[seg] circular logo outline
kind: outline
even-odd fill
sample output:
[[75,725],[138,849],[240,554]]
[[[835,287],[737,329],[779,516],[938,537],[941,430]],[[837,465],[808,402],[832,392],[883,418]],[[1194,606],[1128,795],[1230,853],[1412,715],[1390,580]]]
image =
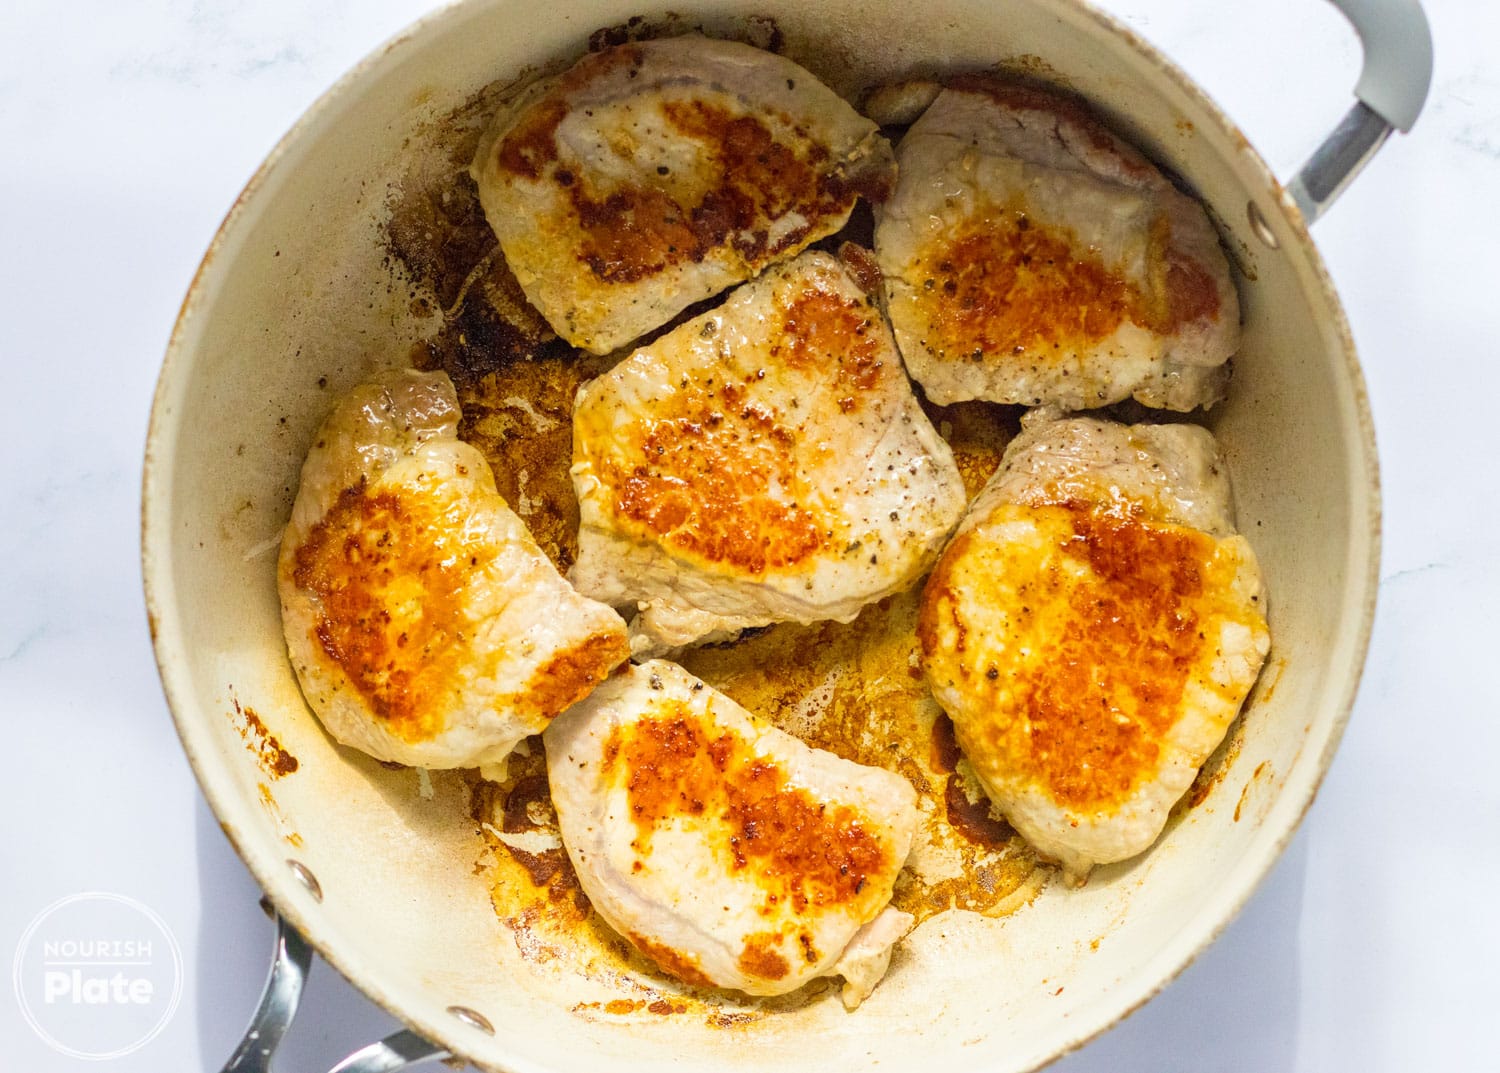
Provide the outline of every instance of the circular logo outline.
[[[104,1061],[123,1057],[139,1050],[156,1038],[172,1020],[180,1003],[184,987],[184,963],[180,947],[172,931],[160,914],[143,903],[126,895],[102,891],[87,891],[66,896],[48,905],[34,917],[22,934],[15,951],[12,975],[13,988],[23,1018],[35,1034],[49,1047],[65,1056],[87,1061]],[[135,1042],[105,1053],[88,1052],[73,1048],[57,1040],[41,1025],[30,1007],[23,983],[24,959],[32,939],[43,923],[58,910],[81,901],[106,901],[122,904],[140,913],[162,933],[171,954],[174,977],[172,993],[165,1010],[147,1033]]]

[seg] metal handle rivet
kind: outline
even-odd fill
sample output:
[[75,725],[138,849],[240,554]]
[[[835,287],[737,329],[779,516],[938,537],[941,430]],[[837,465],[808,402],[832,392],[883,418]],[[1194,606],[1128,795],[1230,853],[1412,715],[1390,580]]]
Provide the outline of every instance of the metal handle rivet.
[[1271,249],[1279,249],[1279,242],[1269,224],[1254,201],[1249,201],[1247,205],[1247,217],[1251,230],[1261,242]]
[[464,1006],[455,1005],[447,1007],[447,1012],[460,1021],[489,1035],[494,1035],[495,1031],[493,1026],[485,1016],[474,1010]]
[[309,868],[296,859],[287,859],[287,864],[294,875],[310,893],[316,901],[322,902],[323,896],[320,884]]

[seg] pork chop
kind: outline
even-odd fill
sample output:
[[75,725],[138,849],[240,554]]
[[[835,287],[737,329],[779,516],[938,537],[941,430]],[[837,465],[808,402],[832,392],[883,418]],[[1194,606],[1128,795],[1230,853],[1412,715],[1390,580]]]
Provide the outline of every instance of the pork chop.
[[794,61],[747,45],[693,35],[617,46],[587,56],[501,114],[479,147],[472,169],[483,209],[525,294],[563,339],[594,353],[607,354],[663,324],[688,306],[744,280],[844,226],[861,192],[876,201],[886,196],[895,177],[891,147],[871,123]]
[[301,485],[281,546],[278,575],[285,640],[305,697],[333,738],[382,760],[430,768],[471,767],[501,762],[519,740],[540,731],[557,713],[584,696],[628,655],[625,624],[611,608],[578,595],[559,574],[497,491],[489,465],[478,451],[457,439],[459,410],[452,385],[445,374],[399,371],[360,386],[343,399],[324,423],[303,466]]
[[755,995],[785,994],[822,975],[845,975],[844,1002],[852,1008],[865,998],[886,971],[892,946],[912,927],[912,916],[888,907],[895,881],[910,850],[918,817],[915,789],[897,774],[847,761],[757,721],[740,706],[673,663],[654,661],[622,671],[553,723],[544,734],[551,791],[564,844],[591,904],[615,930],[666,971],[689,984],[737,989]]
[[1239,336],[1238,301],[1226,261],[1205,211],[1075,99],[1028,85],[975,77],[958,80],[940,92],[898,145],[899,181],[889,201],[877,208],[876,253],[885,281],[891,320],[907,366],[932,401],[943,404],[972,399],[1085,410],[1133,397],[1147,406],[1177,410],[1209,405],[1222,397]]
[[655,653],[777,621],[851,620],[865,604],[909,587],[927,570],[966,505],[964,486],[951,452],[923,413],[912,392],[885,320],[841,263],[826,254],[809,252],[735,291],[719,309],[687,322],[634,354],[580,390],[575,406],[573,478],[581,510],[579,553],[570,576],[581,592],[610,604],[637,606],[631,641],[638,654]]
[[1015,828],[1041,853],[1061,863],[1068,877],[1081,882],[1093,865],[1131,858],[1151,845],[1204,761],[1222,739],[1257,677],[1269,645],[1260,572],[1250,544],[1234,532],[1227,475],[1210,432],[1192,425],[1121,425],[1100,420],[1032,414],[934,569],[924,592],[918,631],[923,668],[934,695],[953,720],[956,737],[986,792]]

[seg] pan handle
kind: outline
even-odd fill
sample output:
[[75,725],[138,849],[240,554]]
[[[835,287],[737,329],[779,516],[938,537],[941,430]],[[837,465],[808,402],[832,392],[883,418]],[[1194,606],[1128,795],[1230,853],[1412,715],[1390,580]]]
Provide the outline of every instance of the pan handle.
[[241,1042],[220,1073],[269,1073],[271,1061],[299,1007],[313,955],[311,947],[279,914],[275,916],[277,932],[272,965],[257,1008]]
[[1287,187],[1290,195],[1309,225],[1321,216],[1383,144],[1393,129],[1408,132],[1425,103],[1432,75],[1432,43],[1429,23],[1418,0],[1330,0],[1352,23],[1362,42],[1364,57],[1362,71],[1355,89],[1356,103],[1330,135],[1311,156]]
[[[298,1010],[313,956],[312,949],[296,930],[279,914],[274,914],[277,930],[272,966],[257,1008],[243,1038],[221,1073],[269,1073],[275,1054]],[[332,1069],[329,1073],[396,1073],[424,1061],[450,1057],[447,1052],[408,1030],[402,1030],[351,1054]]]
[[409,1030],[401,1030],[350,1055],[332,1069],[328,1073],[395,1073],[427,1060],[448,1058],[450,1054]]

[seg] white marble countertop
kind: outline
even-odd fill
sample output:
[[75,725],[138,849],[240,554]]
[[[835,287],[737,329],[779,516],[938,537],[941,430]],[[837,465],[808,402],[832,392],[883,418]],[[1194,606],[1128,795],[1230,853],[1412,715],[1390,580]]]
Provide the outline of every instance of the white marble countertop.
[[[0,336],[12,461],[0,470],[0,716],[14,756],[0,812],[0,955],[10,957],[28,921],[55,899],[92,889],[125,893],[156,909],[177,936],[185,956],[185,997],[165,1031],[138,1053],[91,1067],[124,1071],[217,1069],[234,1046],[262,982],[270,935],[251,882],[201,800],[164,708],[147,635],[137,564],[139,459],[156,371],[181,297],[221,216],[263,155],[306,106],[347,67],[430,5],[418,0],[247,3],[243,0],[13,0],[0,8]],[[1500,692],[1489,677],[1500,597],[1488,395],[1500,385],[1495,353],[1500,324],[1500,9],[1489,0],[1429,0],[1438,64],[1427,111],[1411,136],[1396,137],[1315,232],[1353,323],[1374,404],[1383,472],[1385,529],[1380,609],[1361,694],[1340,754],[1297,839],[1254,900],[1217,943],[1144,1010],[1056,1068],[1061,1070],[1378,1071],[1496,1069],[1486,1026],[1499,999],[1500,919],[1488,902],[1500,883]],[[1348,106],[1359,60],[1356,42],[1334,10],[1316,0],[1106,0],[1204,85],[1285,177]],[[319,1072],[393,1023],[323,966],[279,1068]],[[85,1065],[48,1049],[25,1027],[10,992],[0,997],[3,1068],[48,1073]]]

